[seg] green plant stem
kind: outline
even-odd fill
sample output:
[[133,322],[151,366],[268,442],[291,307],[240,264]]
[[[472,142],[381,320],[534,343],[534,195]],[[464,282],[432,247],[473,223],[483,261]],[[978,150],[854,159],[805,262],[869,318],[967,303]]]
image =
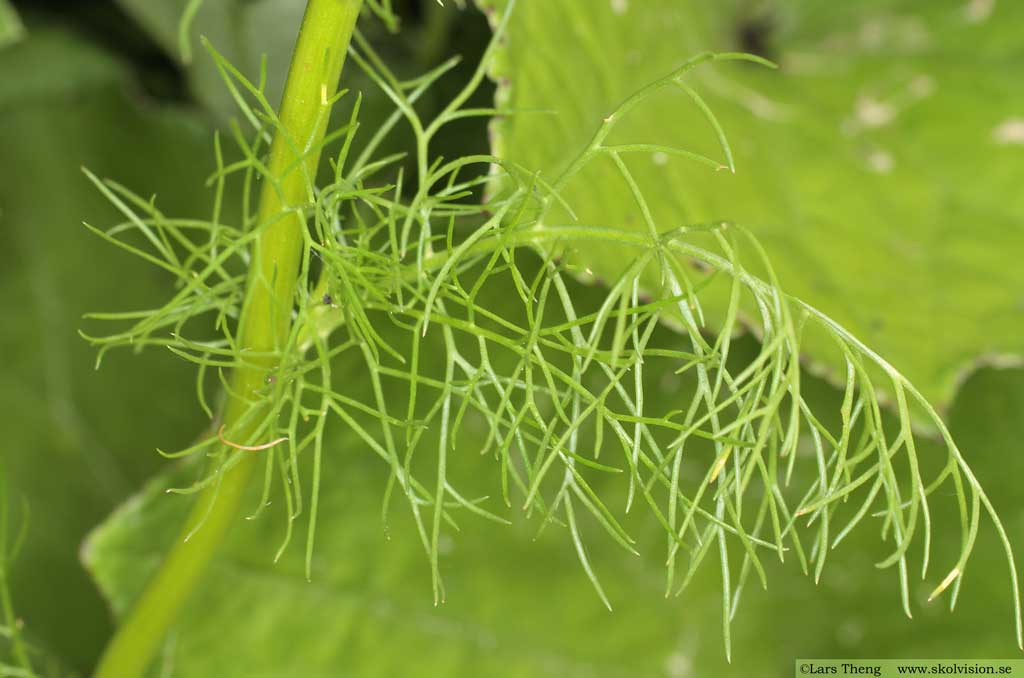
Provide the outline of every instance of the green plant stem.
[[[317,169],[330,106],[333,99],[362,0],[309,0],[293,55],[279,115],[280,124],[272,144],[258,209],[258,227],[263,229],[255,245],[238,335],[239,348],[260,355],[280,350],[287,341],[303,243],[304,219],[295,207],[307,203],[309,184]],[[142,676],[165,636],[235,519],[258,453],[236,452],[239,456],[218,482],[200,493],[179,538],[106,649],[95,674],[97,678],[128,678]],[[222,422],[232,439],[245,444],[258,433],[260,417],[255,415],[250,398],[259,393],[277,364],[276,358],[266,357],[234,371]]]

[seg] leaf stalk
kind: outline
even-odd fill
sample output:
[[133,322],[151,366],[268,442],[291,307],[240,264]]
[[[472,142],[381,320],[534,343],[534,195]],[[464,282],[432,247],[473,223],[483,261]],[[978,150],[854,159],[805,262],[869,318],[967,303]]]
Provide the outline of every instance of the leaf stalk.
[[[300,207],[312,199],[307,190],[316,171],[330,110],[362,0],[309,0],[301,25],[280,108],[280,127],[276,130],[268,162],[270,178],[261,189],[257,223],[260,233],[255,243],[238,332],[238,346],[254,358],[234,371],[224,410],[223,426],[233,439],[247,444],[260,433],[262,417],[252,410],[266,407],[258,396],[275,369],[280,349],[288,339],[306,225]],[[258,455],[236,451],[217,482],[200,492],[180,536],[107,647],[96,670],[96,678],[131,678],[142,675],[192,592],[197,588],[206,567],[238,516],[239,506]]]

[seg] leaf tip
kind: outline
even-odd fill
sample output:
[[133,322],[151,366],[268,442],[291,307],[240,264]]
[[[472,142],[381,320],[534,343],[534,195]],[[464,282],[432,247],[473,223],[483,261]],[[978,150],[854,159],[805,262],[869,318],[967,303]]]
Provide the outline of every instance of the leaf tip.
[[927,599],[930,602],[942,593],[960,575],[961,571],[959,566],[954,568],[932,592]]

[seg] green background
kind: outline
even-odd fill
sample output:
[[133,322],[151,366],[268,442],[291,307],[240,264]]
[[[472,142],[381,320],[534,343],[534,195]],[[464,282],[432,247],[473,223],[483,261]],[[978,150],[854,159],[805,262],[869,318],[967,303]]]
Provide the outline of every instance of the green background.
[[[1024,371],[1010,366],[1024,348],[1024,199],[1017,187],[1024,147],[992,136],[1002,123],[1024,114],[1024,33],[1020,3],[999,2],[979,21],[964,2],[725,2],[520,0],[494,73],[504,103],[555,109],[556,115],[514,117],[495,124],[490,137],[501,154],[550,174],[627,91],[703,49],[759,48],[784,67],[777,73],[730,65],[692,80],[720,115],[737,154],[736,176],[636,158],[630,160],[667,224],[723,217],[741,220],[762,236],[787,288],[843,322],[921,385],[944,408],[950,427],[1017,544],[1024,535],[1021,501]],[[13,3],[27,32],[0,51],[0,232],[7,257],[0,271],[0,421],[2,458],[12,502],[24,496],[31,510],[28,541],[12,568],[12,594],[27,637],[41,651],[43,675],[87,675],[115,622],[173,538],[188,502],[161,492],[178,472],[153,451],[186,445],[203,426],[188,368],[164,353],[114,353],[94,372],[94,352],[75,334],[86,311],[146,307],[168,294],[168,280],[89,235],[79,222],[106,225],[117,217],[79,172],[82,165],[157,198],[165,214],[207,215],[212,194],[202,185],[213,163],[212,135],[231,112],[203,54],[188,68],[177,60],[175,19],[184,2],[124,0],[114,4]],[[565,532],[550,528],[541,538],[513,513],[511,529],[468,521],[443,554],[448,603],[433,607],[429,570],[407,515],[395,509],[388,540],[378,514],[386,473],[340,426],[331,425],[313,582],[304,581],[300,548],[271,563],[282,528],[279,514],[239,526],[167,646],[162,666],[174,676],[625,676],[790,675],[795,656],[1016,657],[1005,567],[992,534],[983,531],[954,615],[915,581],[914,621],[900,613],[895,576],[872,565],[885,550],[870,533],[842,544],[817,586],[792,564],[770,566],[768,591],[749,587],[733,626],[733,664],[725,664],[719,615],[720,576],[708,567],[681,598],[664,599],[659,528],[634,520],[643,556],[635,559],[597,538],[589,547],[616,611],[605,610],[581,572]],[[369,20],[363,26],[401,74],[420,73],[450,53],[479,54],[489,35],[479,12],[404,2],[404,32],[394,37]],[[281,73],[298,14],[292,2],[208,2],[195,26],[249,73],[266,50],[272,73]],[[661,141],[715,153],[709,129],[678,96],[656,101],[617,132],[632,141]],[[572,203],[604,218],[635,222],[612,174],[597,168],[573,188]],[[477,151],[488,144],[488,131],[478,124],[440,140],[445,156]],[[843,121],[873,119],[864,98],[899,109],[888,124],[849,131]],[[808,373],[815,402],[835,408],[842,394]],[[488,462],[467,454],[460,472],[490,479]],[[367,89],[369,111],[385,105],[350,68],[345,86]],[[922,73],[932,78],[930,94],[904,100],[907,91]],[[615,266],[607,252],[588,252],[599,275]],[[807,365],[828,376],[828,361],[811,347]]]

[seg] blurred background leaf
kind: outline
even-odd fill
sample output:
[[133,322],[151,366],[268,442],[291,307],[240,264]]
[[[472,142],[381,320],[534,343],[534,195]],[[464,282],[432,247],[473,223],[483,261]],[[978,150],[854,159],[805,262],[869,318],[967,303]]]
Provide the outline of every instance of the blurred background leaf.
[[0,0],[0,49],[20,40],[24,32],[24,27],[16,10],[10,4],[7,0]]
[[[190,90],[197,101],[225,120],[235,113],[235,105],[212,60],[199,44],[198,36],[205,36],[213,46],[253,82],[259,82],[261,54],[267,55],[267,98],[273,102],[279,101],[287,72],[288,58],[294,45],[305,4],[300,0],[226,0],[202,2],[193,19],[189,40],[192,58],[186,70]],[[179,22],[190,0],[117,0],[117,4],[142,27],[146,30],[171,59],[181,62],[185,61],[179,45]]]
[[[689,223],[729,219],[751,228],[763,241],[784,288],[828,313],[900,369],[937,405],[948,405],[959,381],[980,359],[1017,365],[1024,350],[1024,265],[1024,194],[1018,187],[1024,148],[1024,91],[1017,85],[1024,62],[1024,2],[877,0],[841,4],[796,0],[728,0],[712,3],[682,0],[521,0],[513,12],[507,40],[492,71],[499,84],[498,102],[512,108],[554,109],[555,115],[517,115],[497,119],[492,126],[495,149],[500,155],[555,178],[613,108],[640,84],[654,80],[701,51],[749,51],[780,63],[779,72],[750,64],[704,65],[687,78],[718,117],[732,145],[738,173],[718,172],[660,153],[623,156],[645,193],[661,231]],[[725,161],[711,127],[683,92],[667,90],[623,118],[608,143],[656,143],[681,147]],[[594,163],[564,192],[582,222],[646,228],[611,160]],[[614,246],[587,250],[594,272],[610,278],[622,263]],[[807,357],[834,372],[843,360],[812,337],[806,345]],[[479,0],[496,18],[508,0]]]
[[[237,114],[236,106],[213,61],[199,43],[200,36],[207,38],[218,51],[254,84],[261,80],[261,64],[265,63],[266,95],[270,102],[279,102],[285,81],[289,60],[305,5],[305,0],[211,0],[200,2],[184,36],[180,33],[180,19],[193,0],[113,0],[121,9],[149,34],[166,56],[182,67],[192,98],[201,106],[211,111],[223,122]],[[475,12],[460,12],[431,0],[392,0],[390,4],[400,20],[401,30],[397,33],[390,32],[386,25],[366,10],[358,28],[380,51],[387,64],[402,78],[416,77],[448,56],[456,54],[466,58],[454,77],[427,93],[420,103],[422,110],[428,111],[448,102],[453,87],[466,79],[466,71],[475,68],[473,57],[481,52],[489,37],[485,21]],[[391,104],[359,69],[354,66],[346,70],[343,87],[369,95],[363,109],[366,120],[391,113]],[[348,120],[343,107],[333,113],[336,120]],[[183,36],[187,41],[189,58],[181,51]],[[444,136],[437,143],[446,146]]]
[[160,205],[175,213],[197,215],[207,199],[203,181],[212,164],[208,126],[192,112],[144,101],[132,83],[130,67],[102,50],[84,36],[35,24],[28,39],[0,53],[0,223],[7,259],[0,271],[0,305],[4,318],[0,344],[5,366],[0,375],[0,430],[4,431],[3,458],[14,494],[26,498],[33,514],[27,542],[10,575],[13,594],[30,639],[57,655],[84,676],[112,629],[109,612],[77,558],[80,538],[161,464],[155,446],[187,443],[201,424],[188,375],[171,356],[158,353],[111,355],[101,371],[94,371],[95,351],[75,334],[86,311],[145,307],[166,293],[166,279],[158,272],[125,256],[86,231],[81,220],[104,225],[117,221],[117,214],[82,176],[82,164],[102,175],[128,178],[143,195],[158,193]]

